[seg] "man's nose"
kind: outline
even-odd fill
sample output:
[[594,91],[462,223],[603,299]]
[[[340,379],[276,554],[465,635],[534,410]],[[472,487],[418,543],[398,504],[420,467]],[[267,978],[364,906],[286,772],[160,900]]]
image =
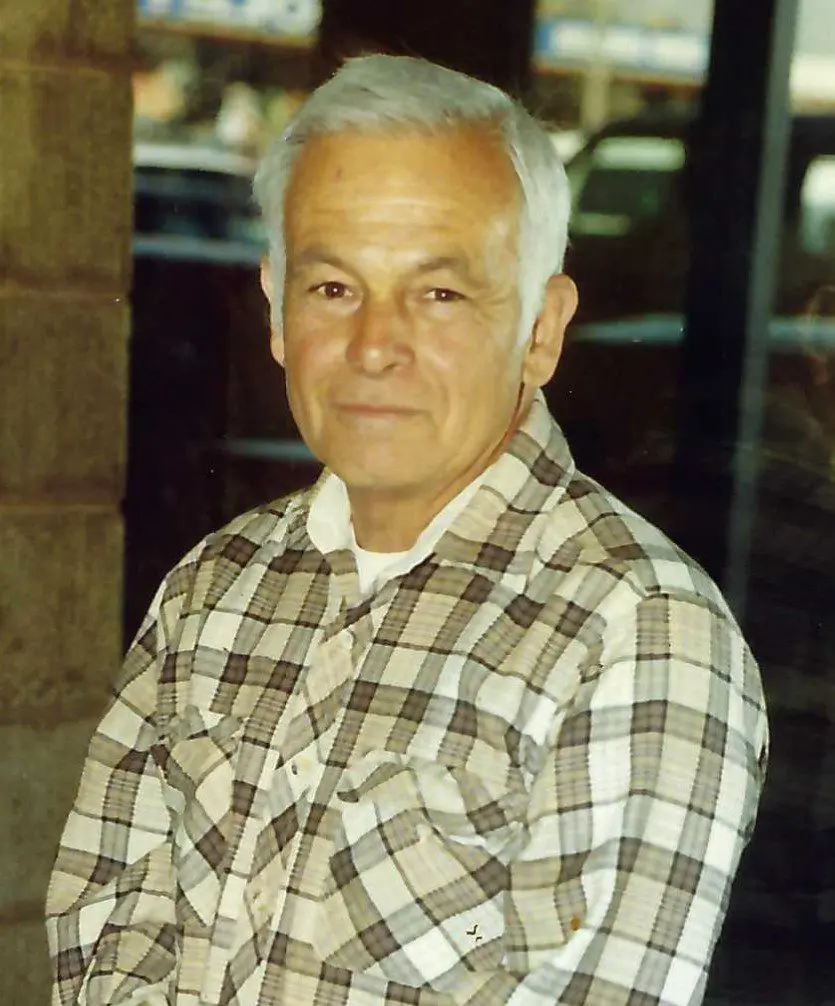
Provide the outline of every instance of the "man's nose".
[[395,301],[377,302],[368,299],[357,314],[355,326],[348,348],[348,362],[357,369],[367,373],[381,373],[405,364],[411,360],[410,328],[405,309]]

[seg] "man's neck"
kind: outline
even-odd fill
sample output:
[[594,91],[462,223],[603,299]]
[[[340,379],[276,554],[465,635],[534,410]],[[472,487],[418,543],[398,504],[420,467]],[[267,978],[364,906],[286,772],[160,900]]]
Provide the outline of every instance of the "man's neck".
[[358,545],[366,551],[385,553],[405,552],[413,547],[422,533],[432,521],[473,479],[467,478],[453,484],[445,491],[430,497],[417,498],[407,490],[386,492],[376,489],[360,489],[348,486],[348,490],[354,534]]
[[413,547],[422,533],[443,509],[500,457],[522,423],[530,408],[532,398],[525,401],[521,391],[512,419],[501,441],[475,461],[461,474],[434,490],[430,489],[416,494],[410,486],[388,489],[347,486],[355,538],[360,548],[372,552],[405,552]]

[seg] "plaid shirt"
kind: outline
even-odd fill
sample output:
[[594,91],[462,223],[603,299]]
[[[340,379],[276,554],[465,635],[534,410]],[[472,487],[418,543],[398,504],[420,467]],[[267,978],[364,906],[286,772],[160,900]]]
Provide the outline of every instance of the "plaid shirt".
[[550,1006],[554,1004],[698,1004],[740,855],[751,831],[763,779],[767,729],[758,670],[714,584],[660,533],[575,470],[562,435],[540,399],[510,446],[427,558],[363,601],[351,552],[321,553],[310,541],[306,523],[317,487],[242,517],[198,546],[168,575],[128,655],[116,696],[94,737],[50,886],[47,911],[56,1004],[323,1006]]

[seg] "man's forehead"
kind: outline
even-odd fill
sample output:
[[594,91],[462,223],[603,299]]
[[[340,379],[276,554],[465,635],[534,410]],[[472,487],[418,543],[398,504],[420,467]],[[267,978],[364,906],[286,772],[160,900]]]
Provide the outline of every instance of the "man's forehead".
[[339,133],[317,137],[303,153],[287,195],[284,235],[286,252],[292,271],[325,261],[322,249],[358,267],[388,258],[387,270],[413,272],[426,261],[437,271],[439,259],[450,259],[445,266],[460,275],[489,268],[516,254],[519,222],[519,188],[514,169],[497,139],[489,133],[449,129],[438,134],[414,131],[389,133]]
[[410,182],[418,187],[423,180],[429,184],[448,174],[471,176],[471,180],[493,190],[496,198],[517,194],[518,182],[514,166],[496,128],[487,124],[481,126],[449,126],[432,130],[409,127],[380,130],[347,130],[317,134],[307,141],[292,174],[290,188],[307,189],[311,183],[326,179],[331,183],[351,184],[373,176],[396,177],[398,173],[410,176]]

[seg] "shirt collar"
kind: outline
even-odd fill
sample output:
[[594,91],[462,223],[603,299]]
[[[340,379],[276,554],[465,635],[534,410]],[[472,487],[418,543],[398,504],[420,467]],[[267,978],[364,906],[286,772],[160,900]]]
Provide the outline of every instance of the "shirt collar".
[[486,472],[481,487],[472,502],[459,516],[438,543],[436,550],[439,557],[456,565],[473,566],[494,579],[510,574],[527,575],[542,528],[541,520],[558,504],[575,472],[575,465],[564,436],[549,411],[543,393],[538,392],[526,417],[505,451]]
[[318,484],[318,489],[311,500],[306,523],[309,536],[315,547],[324,554],[351,548],[353,538],[350,516],[350,505],[345,484],[333,473],[325,471]]

